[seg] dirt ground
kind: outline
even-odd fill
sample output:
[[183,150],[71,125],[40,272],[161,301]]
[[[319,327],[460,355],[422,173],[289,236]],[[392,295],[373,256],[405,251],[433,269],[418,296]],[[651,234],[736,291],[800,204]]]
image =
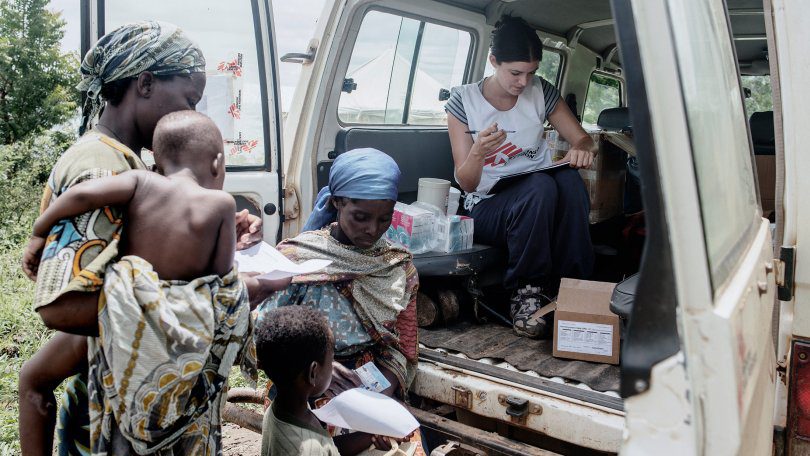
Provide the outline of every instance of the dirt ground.
[[261,435],[231,423],[224,423],[222,428],[223,436],[223,456],[259,456],[261,451]]

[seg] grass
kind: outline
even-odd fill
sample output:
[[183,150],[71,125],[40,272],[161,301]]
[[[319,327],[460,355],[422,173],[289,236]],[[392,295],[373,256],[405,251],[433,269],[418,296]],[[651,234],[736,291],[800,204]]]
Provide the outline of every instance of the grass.
[[[22,272],[20,267],[21,249],[0,251],[0,456],[20,454],[18,427],[18,402],[17,395],[18,375],[22,364],[34,354],[50,337],[52,332],[45,327],[32,308],[34,285]],[[231,386],[247,386],[237,366],[233,368],[230,377]],[[260,371],[258,387],[262,389],[268,380]],[[61,396],[61,391],[57,391],[57,398]]]
[[19,263],[21,256],[21,249],[13,249],[0,252],[0,454],[19,454],[17,385],[19,371],[24,361],[31,357],[50,336],[52,332],[45,327],[32,309],[34,285],[22,272]]

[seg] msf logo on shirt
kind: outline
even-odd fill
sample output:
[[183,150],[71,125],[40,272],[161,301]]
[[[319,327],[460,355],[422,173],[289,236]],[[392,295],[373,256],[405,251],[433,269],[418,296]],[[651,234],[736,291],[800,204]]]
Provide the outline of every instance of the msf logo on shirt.
[[506,143],[495,150],[488,153],[485,157],[484,165],[487,166],[494,167],[503,166],[511,160],[521,156],[525,156],[531,160],[536,160],[538,157],[538,148],[533,148],[525,150],[510,143]]

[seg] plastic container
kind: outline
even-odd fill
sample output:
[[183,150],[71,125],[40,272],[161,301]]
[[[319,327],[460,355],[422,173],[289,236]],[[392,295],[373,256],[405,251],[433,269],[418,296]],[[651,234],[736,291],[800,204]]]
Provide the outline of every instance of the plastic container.
[[550,130],[546,132],[546,141],[551,152],[553,162],[562,159],[567,153],[570,148],[570,144],[562,138],[556,130]]
[[432,178],[420,178],[418,182],[418,188],[417,201],[431,204],[439,208],[443,214],[447,214],[449,194],[451,185],[450,181],[442,179]]
[[450,187],[449,191],[448,204],[446,215],[451,216],[456,215],[459,207],[461,195],[461,191],[454,187]]

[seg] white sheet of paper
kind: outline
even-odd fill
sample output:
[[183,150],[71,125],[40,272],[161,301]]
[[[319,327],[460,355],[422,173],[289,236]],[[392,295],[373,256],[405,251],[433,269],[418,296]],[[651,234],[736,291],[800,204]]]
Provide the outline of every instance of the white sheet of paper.
[[239,272],[256,272],[260,273],[259,278],[270,279],[279,279],[316,272],[331,264],[331,260],[319,259],[309,260],[299,264],[293,262],[272,246],[264,242],[262,242],[254,246],[244,250],[236,251],[235,256],[235,260],[238,266]]
[[338,427],[371,434],[399,438],[405,437],[419,427],[418,421],[397,401],[382,394],[358,388],[354,388],[343,392],[334,398],[322,408],[311,410],[319,420]]

